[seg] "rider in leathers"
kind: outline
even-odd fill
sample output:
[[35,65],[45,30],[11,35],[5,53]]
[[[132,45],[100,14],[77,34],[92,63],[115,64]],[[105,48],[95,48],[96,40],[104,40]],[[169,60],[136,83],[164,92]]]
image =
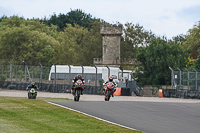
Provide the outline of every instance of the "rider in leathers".
[[[79,74],[75,77],[74,77],[73,81],[72,94],[74,95],[75,92],[74,91],[75,84],[77,80],[81,80],[84,85],[84,77],[83,79],[81,74]],[[83,95],[82,91],[81,90],[81,95]]]
[[[37,95],[37,91],[39,90],[37,86],[33,81],[31,84],[27,86],[26,90],[28,91],[33,88],[35,89]],[[30,92],[28,92],[28,97],[30,94]]]
[[[115,87],[113,92],[112,90],[112,98],[113,96],[113,95],[116,90],[116,84],[113,80],[113,76],[110,76],[108,80],[108,81],[107,80],[104,84],[105,87],[107,83],[110,82],[112,82],[114,85]],[[103,93],[105,93],[105,89],[104,87]]]
[[28,90],[32,88],[33,88],[38,91],[38,89],[37,85],[33,82],[31,84],[27,86],[26,90]]

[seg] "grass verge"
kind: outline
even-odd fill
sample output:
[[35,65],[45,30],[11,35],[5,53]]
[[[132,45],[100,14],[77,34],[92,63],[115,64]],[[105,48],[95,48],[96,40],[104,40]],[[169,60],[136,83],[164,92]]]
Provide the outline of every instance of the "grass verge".
[[79,113],[62,108],[48,103],[43,100],[55,101],[62,100],[66,100],[68,99],[56,98],[42,98],[38,97],[36,100],[19,97],[0,97],[0,125],[1,133],[27,133],[25,132],[34,133],[90,133],[140,133],[139,131],[135,131],[121,127],[101,121]]

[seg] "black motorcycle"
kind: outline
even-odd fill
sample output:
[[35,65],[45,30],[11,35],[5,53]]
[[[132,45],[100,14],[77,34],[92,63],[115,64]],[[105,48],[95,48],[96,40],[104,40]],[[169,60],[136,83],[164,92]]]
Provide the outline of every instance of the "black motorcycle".
[[83,92],[84,86],[84,85],[82,81],[81,80],[77,80],[75,83],[74,88],[73,86],[74,92],[74,101],[79,101],[82,90]]
[[28,90],[28,99],[36,99],[37,95],[37,90],[34,88],[32,88]]

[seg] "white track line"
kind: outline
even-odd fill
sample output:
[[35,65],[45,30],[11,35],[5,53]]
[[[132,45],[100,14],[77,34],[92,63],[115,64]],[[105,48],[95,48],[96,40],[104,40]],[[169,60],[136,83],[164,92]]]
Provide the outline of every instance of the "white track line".
[[[102,121],[116,125],[122,127],[133,130],[137,130],[133,128],[132,128],[119,124],[106,120],[103,119],[89,114],[76,110],[71,108],[60,105],[52,102],[46,101],[47,102],[51,104],[65,108],[76,112],[81,113],[85,115],[89,116]],[[138,129],[137,131],[139,131]]]

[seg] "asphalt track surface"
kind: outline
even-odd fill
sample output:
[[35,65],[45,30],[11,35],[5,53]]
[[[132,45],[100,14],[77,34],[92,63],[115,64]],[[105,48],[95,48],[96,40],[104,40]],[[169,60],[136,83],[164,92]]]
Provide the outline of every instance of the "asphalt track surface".
[[[83,94],[85,95],[81,95],[81,101],[77,102],[71,101],[51,101],[57,104],[62,105],[67,108],[74,109],[93,116],[115,123],[138,130],[148,133],[200,133],[200,99],[187,99],[169,98],[147,97],[125,96],[114,97],[108,102],[103,101],[105,96],[101,95],[89,95]],[[27,91],[16,90],[0,89],[0,96],[19,97],[27,97]],[[42,92],[38,91],[38,97],[64,98],[73,99],[72,95],[68,93],[56,93]]]
[[50,101],[53,103],[64,106],[71,109],[77,110],[90,115],[109,121],[122,125],[144,132],[149,133],[200,133],[200,103],[181,103],[161,102],[157,102],[123,101],[111,101],[107,102],[101,101],[81,101],[77,102],[71,101]]

